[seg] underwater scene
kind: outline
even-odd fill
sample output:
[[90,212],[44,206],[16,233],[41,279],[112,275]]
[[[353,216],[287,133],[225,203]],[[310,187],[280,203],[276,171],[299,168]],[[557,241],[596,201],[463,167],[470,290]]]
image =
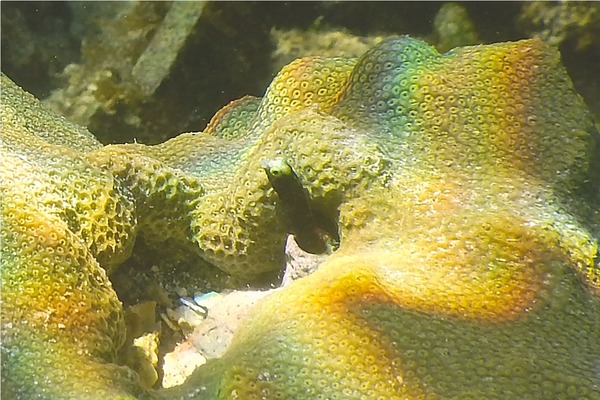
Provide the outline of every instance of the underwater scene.
[[126,2],[1,2],[1,107],[0,150],[1,398],[18,400],[271,399],[309,400],[600,399],[600,2],[310,2],[130,1]]

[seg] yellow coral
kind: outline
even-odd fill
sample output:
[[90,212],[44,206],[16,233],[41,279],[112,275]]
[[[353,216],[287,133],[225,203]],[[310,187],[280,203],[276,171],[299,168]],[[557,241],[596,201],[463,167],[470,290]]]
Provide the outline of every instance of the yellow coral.
[[[600,398],[597,364],[600,354],[600,318],[598,245],[599,219],[597,213],[600,157],[594,125],[580,98],[575,94],[556,51],[536,40],[455,49],[443,55],[421,42],[405,37],[383,41],[358,59],[305,58],[288,65],[274,80],[263,99],[243,98],[218,113],[204,133],[186,134],[158,146],[122,145],[100,147],[86,131],[55,119],[3,76],[2,261],[3,306],[2,393],[17,398],[280,398],[380,399],[473,398]],[[284,238],[290,230],[284,210],[261,165],[277,157],[293,168],[316,212],[338,222],[341,246],[316,272],[259,301],[224,357],[204,364],[182,387],[160,392],[145,392],[128,370],[110,364],[123,339],[122,309],[106,275],[128,256],[137,237],[193,264],[203,260],[235,276],[251,276],[282,267]]]

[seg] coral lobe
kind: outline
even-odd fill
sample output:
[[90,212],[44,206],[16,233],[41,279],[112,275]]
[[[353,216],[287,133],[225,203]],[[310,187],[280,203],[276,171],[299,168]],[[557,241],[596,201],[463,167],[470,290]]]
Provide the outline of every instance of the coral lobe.
[[[2,106],[2,393],[17,398],[141,398],[348,399],[542,398],[600,399],[600,268],[598,244],[600,237],[600,153],[593,121],[561,65],[559,52],[536,39],[460,48],[441,54],[424,43],[404,36],[383,41],[358,59],[308,57],[292,62],[277,75],[262,99],[243,97],[218,112],[204,132],[184,134],[155,147],[135,144],[101,146],[86,130],[52,116],[3,75]],[[180,387],[157,391],[143,389],[133,371],[112,364],[124,338],[123,311],[108,277],[131,253],[138,239],[195,264],[199,259],[233,276],[249,277],[282,268],[285,237],[294,229],[263,168],[265,160],[280,159],[292,167],[315,213],[338,223],[340,246],[315,273],[263,298],[251,312],[225,355],[202,366]]]

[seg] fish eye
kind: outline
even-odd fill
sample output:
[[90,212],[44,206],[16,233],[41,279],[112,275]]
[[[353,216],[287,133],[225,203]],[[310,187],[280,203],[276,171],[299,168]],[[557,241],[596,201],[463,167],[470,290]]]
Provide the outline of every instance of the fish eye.
[[271,159],[263,162],[262,166],[269,176],[275,178],[279,178],[288,175],[293,175],[293,171],[287,162],[281,158],[277,158]]

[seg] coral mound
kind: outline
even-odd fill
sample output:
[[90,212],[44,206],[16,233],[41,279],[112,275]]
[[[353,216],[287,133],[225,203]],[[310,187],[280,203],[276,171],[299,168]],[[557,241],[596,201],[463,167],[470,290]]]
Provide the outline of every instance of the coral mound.
[[[536,40],[458,48],[442,54],[421,41],[405,37],[384,40],[357,59],[308,57],[285,66],[260,99],[245,97],[219,111],[204,132],[184,134],[155,147],[136,144],[100,146],[87,131],[45,112],[36,101],[2,76],[2,111],[2,395],[18,399],[112,399],[137,398],[350,399],[541,398],[600,399],[598,364],[600,357],[600,268],[599,264],[600,142],[589,113],[570,83],[556,50]],[[312,217],[321,216],[334,225],[341,243],[316,272],[262,298],[247,316],[224,355],[198,368],[182,386],[155,391],[144,387],[132,370],[112,364],[124,338],[123,311],[108,277],[134,251],[136,240],[181,263],[219,270],[232,277],[247,279],[283,268],[285,237],[296,229],[302,216],[289,214],[295,197],[283,198],[262,168],[275,158],[291,168]],[[321,235],[324,222],[317,220],[303,235]]]

